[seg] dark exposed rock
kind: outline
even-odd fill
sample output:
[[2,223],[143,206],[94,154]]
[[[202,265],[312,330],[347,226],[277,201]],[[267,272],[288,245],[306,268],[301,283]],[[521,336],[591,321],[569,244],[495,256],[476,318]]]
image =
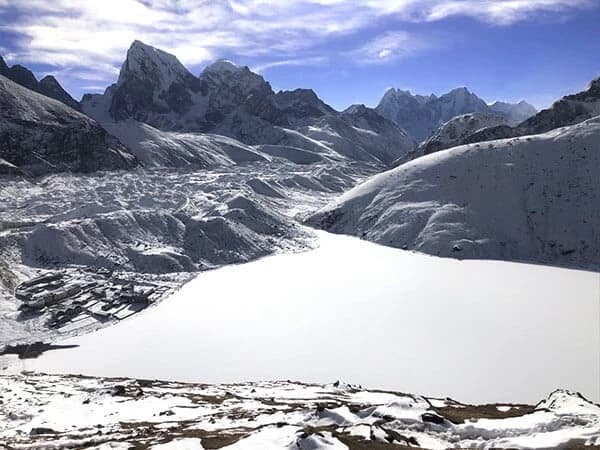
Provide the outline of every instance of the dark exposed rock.
[[27,89],[0,75],[0,158],[29,174],[35,176],[64,171],[90,172],[100,170],[128,169],[136,166],[137,162],[124,146],[114,139],[98,124],[88,117],[57,101]]
[[52,75],[48,75],[40,80],[38,85],[39,87],[38,92],[39,92],[51,98],[58,100],[74,109],[79,110],[81,105],[69,95]]
[[426,412],[426,413],[422,414],[421,419],[425,422],[433,423],[439,425],[444,424],[446,420],[442,417],[436,414]]
[[42,427],[36,427],[31,429],[30,434],[31,435],[33,436],[38,435],[54,434],[58,433],[54,430],[50,428]]
[[49,75],[38,81],[33,73],[25,67],[20,65],[15,65],[9,68],[0,55],[0,74],[20,85],[34,91],[59,101],[77,110],[80,110],[80,104],[67,93],[53,76]]

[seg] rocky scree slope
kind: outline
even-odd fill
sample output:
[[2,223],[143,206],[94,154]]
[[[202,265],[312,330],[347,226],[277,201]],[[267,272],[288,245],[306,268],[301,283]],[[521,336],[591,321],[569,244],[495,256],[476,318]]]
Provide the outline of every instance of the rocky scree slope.
[[420,251],[434,255],[462,258],[480,258],[521,261],[597,270],[600,266],[600,213],[597,207],[600,197],[600,180],[596,169],[600,166],[600,116],[574,126],[557,129],[545,134],[460,146],[425,156],[373,177],[345,194],[311,218],[308,223],[332,232],[356,235],[389,246]]
[[35,176],[64,171],[89,172],[101,170],[129,169],[137,165],[137,161],[122,144],[112,137],[95,121],[60,102],[30,90],[0,75],[0,171],[6,173],[23,173]]
[[441,450],[449,448],[530,448],[595,449],[600,442],[600,407],[574,392],[557,390],[535,406],[507,404],[468,405],[449,399],[430,398],[418,395],[370,390],[338,382],[320,385],[288,381],[213,385],[144,380],[28,374],[0,376],[0,400],[7,407],[0,411],[0,439],[12,448],[89,448],[211,449],[322,450],[399,449],[416,448]]

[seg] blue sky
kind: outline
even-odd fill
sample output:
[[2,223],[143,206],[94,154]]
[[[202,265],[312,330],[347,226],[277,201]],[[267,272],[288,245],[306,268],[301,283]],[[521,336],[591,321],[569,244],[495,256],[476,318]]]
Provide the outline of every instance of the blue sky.
[[466,86],[486,100],[529,101],[541,109],[563,95],[583,89],[590,80],[600,75],[600,0],[149,0],[0,0],[0,52],[10,64],[22,63],[41,76],[52,72],[76,98],[87,92],[99,92],[116,79],[127,49],[135,38],[175,54],[195,74],[216,58],[227,58],[260,72],[277,89],[311,87],[327,102],[340,110],[353,103],[375,104],[386,89],[393,86],[419,93],[443,93],[455,87]]

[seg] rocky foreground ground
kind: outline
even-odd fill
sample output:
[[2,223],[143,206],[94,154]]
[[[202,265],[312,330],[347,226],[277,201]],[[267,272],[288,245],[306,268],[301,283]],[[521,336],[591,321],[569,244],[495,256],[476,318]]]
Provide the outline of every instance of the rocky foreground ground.
[[559,389],[534,406],[505,404],[470,406],[450,399],[438,399],[409,394],[377,391],[337,382],[325,385],[312,385],[289,381],[215,385],[191,384],[151,380],[95,378],[71,375],[50,375],[34,373],[0,375],[0,448],[12,449],[35,448],[154,449],[356,449],[417,448],[437,449],[454,448],[600,448],[600,407],[576,393]]

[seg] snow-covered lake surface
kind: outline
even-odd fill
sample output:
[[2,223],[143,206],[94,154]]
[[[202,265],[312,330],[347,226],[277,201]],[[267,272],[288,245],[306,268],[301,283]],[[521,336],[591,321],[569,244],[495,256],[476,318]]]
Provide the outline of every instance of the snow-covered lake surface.
[[319,232],[320,248],[303,253],[277,255],[246,264],[226,267],[202,274],[160,305],[117,325],[64,342],[78,344],[79,348],[50,352],[35,360],[22,361],[23,369],[105,376],[120,376],[220,383],[253,380],[291,379],[322,383],[339,379],[369,387],[455,398],[467,402],[507,401],[536,402],[558,387],[580,391],[594,401],[600,400],[600,335],[599,276],[593,273],[531,265],[489,261],[461,261],[437,258],[376,245],[356,238]]

